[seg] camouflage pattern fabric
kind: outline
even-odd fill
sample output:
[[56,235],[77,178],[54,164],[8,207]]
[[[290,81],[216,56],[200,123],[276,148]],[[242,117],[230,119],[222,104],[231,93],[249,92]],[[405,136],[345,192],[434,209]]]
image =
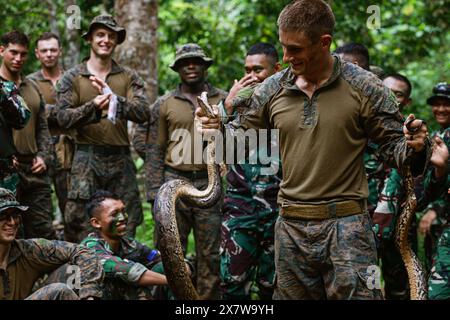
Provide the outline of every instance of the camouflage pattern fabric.
[[[58,149],[67,154],[73,153],[74,143],[72,138],[65,134],[60,134],[64,132],[59,126],[57,122],[57,109],[54,103],[56,102],[56,91],[51,80],[46,79],[41,69],[27,76],[27,78],[34,81],[40,89],[45,100],[45,108],[47,120],[50,132],[52,136],[52,144],[51,149],[53,161],[48,166],[48,173],[53,183],[58,202],[59,209],[63,216],[67,200],[67,196],[70,170],[70,166],[66,165],[72,161],[68,159],[61,159],[56,149]],[[60,73],[64,73],[62,69]]]
[[[403,119],[393,95],[376,76],[341,60],[337,56],[333,56],[335,60],[334,69],[330,79],[309,98],[295,84],[296,77],[290,68],[277,73],[256,86],[250,98],[244,95],[233,100],[233,105],[240,114],[238,118],[224,127],[230,131],[245,127],[248,122],[259,128],[272,128],[280,130],[280,146],[284,177],[278,198],[278,203],[325,203],[333,199],[343,200],[358,197],[362,200],[369,195],[364,177],[362,153],[355,154],[356,150],[362,150],[369,140],[377,144],[381,160],[393,167],[402,167],[406,160],[412,158],[412,170],[415,175],[423,172],[431,153],[428,139],[422,153],[415,153],[406,147],[405,138],[402,131]],[[372,225],[368,214],[321,221],[286,220],[280,217],[275,227],[275,259],[277,282],[274,299],[319,299],[323,298],[338,299],[372,299],[381,297],[380,290],[371,290],[366,287],[367,269],[370,265],[377,266],[375,239],[371,229]],[[358,95],[363,103],[356,103],[352,97],[347,100],[358,108],[357,115],[350,123],[345,121],[354,116],[355,112],[345,118],[343,113],[336,114],[344,119],[328,118],[331,105],[337,99],[345,100],[352,95]],[[344,154],[336,154],[332,167],[327,156],[339,145],[349,151]],[[345,166],[337,171],[354,174],[352,185],[347,180],[341,181],[343,175],[336,175],[336,169],[341,164]],[[364,138],[356,144],[343,133],[354,136],[359,131]],[[361,158],[361,162],[346,162],[353,154]],[[295,101],[301,106],[300,115],[292,107]],[[345,128],[336,124],[346,122]],[[345,266],[349,261],[357,265]],[[323,129],[326,125],[328,134]]]
[[56,239],[56,235],[52,225],[53,216],[52,215],[53,209],[51,197],[51,193],[50,180],[46,172],[39,174],[33,174],[31,171],[31,163],[19,163],[18,173],[20,177],[20,181],[17,190],[17,197],[19,202],[24,205],[29,207],[27,214],[23,215],[23,224],[24,238],[35,238]]
[[105,290],[103,298],[109,300],[109,299],[142,300],[150,300],[158,298],[162,298],[160,294],[164,290],[167,294],[168,288],[155,288],[163,286],[140,287],[137,283],[144,272],[150,270],[164,274],[163,269],[160,265],[161,261],[159,252],[151,249],[130,237],[122,237],[120,241],[120,246],[117,252],[114,252],[107,242],[100,236],[98,232],[90,233],[80,244],[93,250],[99,258],[103,266],[105,274]]
[[51,241],[44,239],[31,239],[27,240],[13,240],[7,261],[8,263],[6,269],[0,269],[0,300],[24,299],[30,295],[34,282],[45,275],[52,272],[66,263],[79,268],[79,282],[80,286],[77,290],[77,294],[81,299],[89,297],[102,297],[102,284],[104,273],[98,257],[90,250],[72,243],[61,241]]
[[[409,299],[409,288],[404,265],[399,252],[394,243],[394,235],[397,218],[401,212],[405,197],[405,192],[403,186],[403,179],[398,170],[393,169],[386,179],[384,187],[381,193],[374,218],[375,222],[380,222],[377,227],[380,241],[379,252],[379,256],[382,261],[382,267],[383,277],[385,281],[385,297],[388,299]],[[446,210],[438,209],[440,204],[444,205],[446,196],[440,196],[447,190],[445,187],[445,180],[437,180],[434,176],[433,172],[434,168],[430,166],[430,169],[426,172],[425,177],[421,176],[415,178],[415,191],[418,202],[417,211],[425,211],[431,208],[435,208],[438,213]],[[429,270],[431,263],[431,259],[436,249],[435,242],[440,235],[435,232],[441,229],[434,226],[431,229],[431,234],[426,236],[425,249],[425,254],[427,259],[424,267]],[[409,237],[413,250],[417,253],[417,230],[418,222],[414,216],[409,233]],[[449,139],[443,137],[444,142],[450,147]],[[439,220],[437,224],[443,224]],[[437,134],[433,132],[433,137]]]
[[375,241],[369,214],[365,213],[346,217],[316,221],[295,220],[278,217],[275,228],[275,263],[277,267],[277,275],[274,299],[332,299],[345,300],[350,299],[367,300],[382,299],[381,292],[376,286],[371,287],[371,268],[377,268],[375,252]]
[[428,298],[433,300],[437,300],[450,299],[450,227],[447,227],[443,232],[439,240],[437,248],[436,254],[428,283],[429,288],[428,291]]
[[369,142],[364,153],[364,166],[365,166],[368,183],[369,192],[369,196],[367,200],[367,208],[371,217],[375,210],[378,200],[379,195],[383,188],[385,180],[390,170],[382,161],[378,152],[378,147],[376,144]]
[[[152,202],[155,198],[157,192],[164,182],[164,168],[167,150],[167,146],[159,144],[159,127],[162,120],[160,116],[161,107],[166,103],[168,99],[175,98],[178,104],[187,104],[192,111],[192,125],[193,123],[195,106],[185,98],[181,92],[180,85],[176,89],[158,98],[154,104],[150,108],[150,122],[139,124],[135,131],[133,138],[133,145],[138,154],[145,160],[145,173],[146,177],[145,181],[146,189],[147,201]],[[207,83],[208,91],[208,98],[211,103],[217,103],[221,100],[226,98],[227,94],[225,91],[218,89]],[[167,123],[163,126],[171,127],[175,125]],[[168,115],[163,116],[168,118]]]
[[[113,123],[106,118],[106,113],[96,109],[93,100],[97,94],[89,81],[90,73],[85,62],[78,65],[66,71],[58,83],[57,88],[57,122],[63,128],[76,130],[75,141],[80,144],[80,138],[84,145],[117,146],[127,149],[129,145],[127,129],[127,121],[144,122],[149,120],[149,105],[144,82],[136,72],[121,66],[112,60],[112,68],[106,79],[108,84],[117,97],[117,107],[116,122]],[[141,223],[143,218],[142,207],[136,177],[136,169],[129,153],[117,155],[105,155],[77,150],[74,156],[69,180],[68,199],[64,213],[67,227],[65,231],[67,240],[80,241],[87,235],[89,226],[84,213],[84,205],[87,199],[98,189],[102,189],[116,193],[126,204],[129,220],[127,234],[133,236],[137,227]],[[77,92],[80,85],[87,92]],[[119,96],[118,92],[124,93]],[[93,96],[90,101],[88,97]]]
[[65,284],[61,283],[55,283],[43,287],[36,291],[24,300],[78,300],[80,299],[76,293]]
[[[250,289],[254,280],[258,287],[260,299],[272,299],[275,273],[274,254],[274,230],[275,222],[278,216],[277,195],[282,176],[281,171],[281,165],[278,159],[278,173],[273,175],[261,175],[261,168],[266,166],[259,164],[242,164],[230,165],[226,174],[227,186],[223,208],[223,218],[221,230],[220,265],[222,299],[250,299]],[[259,148],[261,153],[267,148]]]
[[2,142],[0,146],[0,187],[8,189],[16,193],[16,187],[19,181],[19,178],[16,171],[12,163],[12,155],[16,152],[13,141],[12,134],[12,129],[20,129],[25,127],[31,117],[31,113],[25,102],[20,96],[17,88],[13,82],[0,80],[0,139]]
[[65,220],[67,228],[65,230],[66,240],[70,241],[79,242],[91,231],[89,222],[89,218],[86,214],[84,208],[87,201],[93,194],[97,190],[106,190],[117,194],[126,206],[126,210],[128,214],[127,235],[134,236],[137,228],[142,222],[143,218],[143,214],[136,177],[136,168],[129,154],[103,155],[90,151],[76,150],[72,165],[70,184],[68,195],[68,201],[65,210]]

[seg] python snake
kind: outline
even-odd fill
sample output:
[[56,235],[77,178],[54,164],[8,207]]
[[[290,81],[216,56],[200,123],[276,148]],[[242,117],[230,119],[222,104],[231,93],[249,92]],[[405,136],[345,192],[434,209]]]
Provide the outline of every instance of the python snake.
[[[199,208],[207,208],[212,206],[219,201],[222,191],[218,165],[214,164],[215,154],[215,143],[213,139],[209,137],[206,151],[207,159],[208,184],[206,189],[201,191],[194,187],[190,182],[179,179],[174,179],[163,184],[156,195],[155,201],[154,216],[158,233],[159,247],[161,254],[165,274],[169,285],[175,297],[180,300],[198,300],[199,296],[191,280],[184,261],[184,256],[180,240],[176,219],[176,204],[179,199]],[[199,105],[210,118],[218,117],[214,113],[212,108],[207,101],[207,95],[204,91],[197,99]]]
[[[411,171],[409,162],[405,164],[403,171],[404,186],[406,190],[406,203],[398,219],[396,226],[396,234],[395,241],[405,266],[407,272],[410,290],[410,300],[427,300],[427,284],[424,271],[421,263],[411,248],[408,237],[409,229],[417,207],[417,201],[414,188],[414,180]],[[409,126],[415,118],[413,118],[405,123],[409,131],[415,132],[409,128]]]

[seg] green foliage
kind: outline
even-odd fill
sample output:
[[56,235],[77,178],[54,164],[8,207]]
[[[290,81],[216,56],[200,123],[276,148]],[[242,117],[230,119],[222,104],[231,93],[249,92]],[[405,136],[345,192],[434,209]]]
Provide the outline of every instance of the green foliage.
[[[448,18],[450,9],[450,0],[381,0],[376,3],[380,7],[381,19],[381,29],[370,30],[365,23],[372,13],[367,13],[367,8],[374,3],[370,0],[351,0],[349,1],[330,1],[336,17],[336,29],[332,49],[350,41],[363,43],[369,48],[372,64],[380,66],[387,72],[397,71],[407,76],[413,84],[413,104],[409,111],[414,113],[435,125],[430,109],[425,103],[426,98],[431,92],[433,85],[440,81],[448,81],[448,70],[450,70],[450,52],[448,48],[450,38]],[[263,41],[275,44],[281,55],[281,48],[278,43],[276,21],[279,13],[290,0],[164,0],[159,2],[159,27],[158,31],[159,43],[158,70],[159,74],[159,93],[162,94],[174,88],[178,82],[178,75],[167,66],[173,61],[176,46],[189,42],[198,42],[215,61],[209,70],[209,80],[215,85],[224,89],[230,89],[233,79],[239,79],[243,74],[243,60],[247,49],[254,43]],[[50,20],[56,19],[59,32],[65,46],[65,22],[68,16],[65,0],[51,1],[56,8],[56,16],[50,16],[49,1],[27,0],[16,0],[3,3],[0,15],[0,30],[5,31],[19,29],[29,34],[33,42],[39,34],[50,29]],[[77,0],[82,14],[80,35],[93,17],[101,12],[113,12],[114,0]],[[32,53],[23,73],[29,73],[37,69],[39,65]],[[80,37],[81,57],[88,56],[88,47]]]

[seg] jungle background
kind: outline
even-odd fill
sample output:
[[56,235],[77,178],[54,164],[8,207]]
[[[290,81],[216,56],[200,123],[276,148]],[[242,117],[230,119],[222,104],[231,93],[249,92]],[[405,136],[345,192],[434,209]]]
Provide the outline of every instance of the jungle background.
[[[32,42],[29,59],[25,69],[25,75],[39,69],[39,64],[33,53],[35,39],[42,33],[50,30],[60,35],[64,52],[63,63],[66,70],[88,55],[88,45],[80,37],[93,17],[101,13],[109,13],[115,15],[120,23],[127,28],[127,41],[116,49],[116,57],[119,62],[136,69],[146,82],[149,95],[153,102],[158,96],[174,88],[178,81],[178,75],[167,66],[173,61],[176,46],[189,42],[198,42],[215,62],[209,70],[209,81],[218,87],[227,90],[231,87],[233,80],[243,76],[243,61],[247,48],[259,41],[274,43],[279,50],[281,60],[281,48],[278,43],[276,21],[279,13],[289,0],[101,0],[16,0],[3,2],[0,14],[0,29],[2,34],[15,28],[29,34]],[[372,64],[382,67],[385,72],[400,72],[409,78],[412,83],[412,105],[406,112],[415,113],[417,117],[427,120],[431,131],[438,129],[431,113],[431,109],[425,102],[436,82],[449,81],[450,59],[449,45],[450,41],[449,22],[450,0],[425,1],[421,0],[363,0],[359,1],[328,1],[332,6],[337,22],[332,49],[349,42],[359,42],[368,47]],[[145,222],[138,230],[137,238],[152,246],[153,224],[149,205],[144,204]],[[380,12],[380,26],[375,29],[368,28],[367,22],[373,13],[366,10],[372,5],[378,5]],[[79,29],[68,29],[67,24],[79,12]],[[145,198],[143,190],[142,160],[135,158],[140,173],[141,197]]]

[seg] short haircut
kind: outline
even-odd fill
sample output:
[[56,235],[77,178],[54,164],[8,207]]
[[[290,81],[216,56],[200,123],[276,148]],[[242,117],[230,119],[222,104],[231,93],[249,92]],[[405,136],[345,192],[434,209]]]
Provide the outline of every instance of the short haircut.
[[407,86],[407,91],[406,93],[408,97],[410,96],[412,89],[412,85],[411,83],[406,76],[404,76],[398,73],[391,73],[393,74],[389,74],[383,77],[383,80],[387,78],[391,77],[399,81],[400,81],[404,82]]
[[27,36],[27,35],[20,31],[14,30],[13,31],[3,34],[0,40],[1,44],[2,45],[6,47],[9,44],[17,44],[22,45],[28,48],[29,44],[29,40]]
[[335,24],[335,17],[329,5],[325,2],[321,0],[298,0],[289,4],[283,9],[278,18],[277,24],[280,30],[291,32],[304,32],[307,37],[314,43],[316,43],[322,35],[327,34],[333,35]]
[[368,50],[364,45],[357,43],[349,43],[337,48],[335,51],[336,54],[349,54],[354,56],[358,59],[360,67],[366,70],[370,70],[370,59]]
[[120,198],[115,194],[111,192],[103,190],[97,190],[92,196],[89,200],[87,204],[86,203],[85,211],[89,217],[90,218],[91,218],[96,214],[98,209],[101,205],[104,200],[109,199],[120,200]]
[[276,49],[272,44],[260,42],[251,46],[247,53],[247,56],[261,54],[265,55],[271,59],[273,64],[277,63],[279,61],[279,57],[278,53]]
[[38,42],[43,40],[56,39],[58,43],[58,46],[60,46],[60,39],[58,35],[52,32],[45,32],[35,40],[35,45],[37,49]]

